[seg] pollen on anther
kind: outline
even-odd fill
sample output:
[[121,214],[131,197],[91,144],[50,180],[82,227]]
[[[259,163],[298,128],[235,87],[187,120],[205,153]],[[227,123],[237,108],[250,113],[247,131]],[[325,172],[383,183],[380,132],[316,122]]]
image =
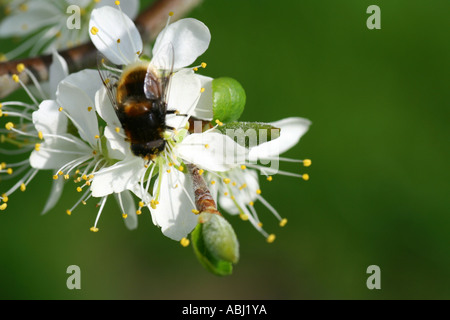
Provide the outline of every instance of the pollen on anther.
[[90,105],[87,109],[89,113],[92,109],[93,109]]
[[180,171],[184,171],[184,167],[183,166],[179,166],[178,169]]
[[11,122],[9,122],[5,124],[5,128],[8,130],[10,130],[14,128],[14,124]]
[[99,139],[101,137],[99,135],[95,135],[94,137],[95,139]]
[[252,201],[250,201],[249,204],[250,206],[254,206],[254,202]]
[[0,211],[4,211],[7,207],[7,205],[8,204],[4,203],[0,205]]
[[303,159],[303,164],[305,167],[309,167],[312,163],[313,162],[309,159],[305,159],[304,161]]
[[194,67],[193,70],[193,71],[197,72],[195,71],[198,71],[198,67]]
[[6,203],[6,201],[7,203],[9,199],[7,195],[5,194],[4,194],[0,197],[2,197],[2,201]]
[[94,35],[96,35],[98,33],[99,29],[96,27],[94,25],[91,29],[91,33]]
[[205,170],[201,169],[198,171],[198,173],[200,176],[203,175],[204,171]]
[[60,106],[58,109],[59,112],[62,112],[63,110],[62,106],[61,108]]
[[92,227],[91,226],[90,231],[94,232],[98,232],[100,230],[96,227]]
[[193,212],[191,213],[198,214],[199,214],[199,211],[195,209],[190,210]]
[[268,243],[272,243],[274,242],[276,237],[275,234],[270,234],[266,239],[266,240]]
[[78,187],[76,188],[77,192],[81,192],[82,190],[82,188],[80,187]]
[[121,38],[117,39],[117,43],[120,44],[121,40],[119,39]]
[[26,189],[26,186],[23,182],[20,186],[20,189],[23,193]]
[[256,192],[258,195],[262,193],[261,189],[257,189],[259,190],[256,190]]
[[125,219],[129,216],[125,213],[122,214],[123,219]]
[[185,247],[189,246],[190,242],[189,239],[188,239],[184,237],[180,240],[180,244],[184,247]]
[[7,170],[7,174],[10,175],[13,173],[13,169],[12,168],[8,168]]
[[244,221],[247,221],[249,219],[248,216],[248,215],[242,213],[238,216]]
[[54,174],[56,175],[53,175],[53,179],[56,180],[58,179],[58,175]]
[[201,88],[200,92],[203,93],[205,92],[205,88]]
[[241,165],[240,169],[241,168],[243,170],[247,169],[246,168],[246,166],[245,165]]
[[210,147],[209,144],[205,144],[205,148],[208,149]]
[[145,203],[142,201],[141,200],[138,204],[139,207],[141,208],[145,206]]
[[23,63],[19,63],[16,67],[17,71],[20,73],[24,71],[25,69],[25,65]]
[[226,179],[223,179],[223,182],[226,184],[228,184],[232,181],[228,178],[224,178]]
[[141,210],[137,210],[136,213],[138,215],[139,215],[143,212]]
[[207,64],[204,62],[202,62],[201,65],[202,68],[206,68]]
[[217,182],[214,180],[212,180],[211,183],[213,185]]
[[42,131],[39,131],[38,134],[38,138],[41,140],[43,140],[44,137]]
[[303,174],[302,177],[303,180],[308,181],[309,179],[309,175],[307,174]]
[[71,213],[71,210],[67,209],[69,210],[66,210],[66,214],[69,215],[71,215],[72,211]]
[[21,82],[20,81],[19,76],[17,74],[13,74],[12,76],[12,80],[17,83]]
[[35,150],[37,151],[41,150],[40,149],[41,144],[37,143],[35,145]]
[[284,227],[287,223],[289,221],[285,218],[283,218],[279,223],[280,227]]
[[272,176],[268,176],[267,179],[268,181],[272,181],[273,179],[273,177]]
[[263,225],[263,223],[262,222],[258,222],[257,226],[258,225],[260,227],[264,226]]
[[120,128],[118,127],[116,127],[115,130],[118,134],[120,132]]

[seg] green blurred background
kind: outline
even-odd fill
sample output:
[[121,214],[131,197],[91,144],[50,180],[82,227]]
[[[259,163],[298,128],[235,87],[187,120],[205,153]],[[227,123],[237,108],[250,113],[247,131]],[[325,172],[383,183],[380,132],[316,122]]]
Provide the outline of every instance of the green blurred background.
[[[202,20],[212,31],[212,43],[201,59],[209,64],[202,73],[213,77],[230,76],[241,82],[247,92],[247,105],[241,120],[272,121],[292,116],[300,116],[312,120],[313,125],[297,146],[284,155],[293,158],[311,158],[313,163],[310,169],[284,163],[280,169],[310,173],[309,182],[277,175],[272,182],[261,181],[264,196],[290,222],[281,229],[270,212],[261,205],[256,206],[267,231],[277,234],[276,242],[270,244],[248,223],[236,217],[229,218],[240,238],[241,260],[235,267],[233,275],[223,278],[208,274],[197,261],[192,250],[164,237],[152,223],[149,214],[140,216],[138,230],[127,231],[113,199],[108,202],[99,224],[100,232],[90,233],[97,211],[93,206],[84,207],[67,216],[65,212],[80,195],[68,187],[58,206],[45,216],[40,216],[51,182],[50,174],[41,173],[29,186],[27,192],[12,195],[7,210],[0,213],[0,298],[5,299],[450,299],[450,214],[448,161],[449,157],[449,36],[449,0],[398,1],[356,0],[334,1],[206,0],[188,16]],[[368,30],[366,7],[375,3],[381,7],[381,30]],[[381,269],[381,290],[369,290],[366,286],[368,265],[378,265]],[[81,267],[81,290],[68,290],[66,268],[74,264]]]

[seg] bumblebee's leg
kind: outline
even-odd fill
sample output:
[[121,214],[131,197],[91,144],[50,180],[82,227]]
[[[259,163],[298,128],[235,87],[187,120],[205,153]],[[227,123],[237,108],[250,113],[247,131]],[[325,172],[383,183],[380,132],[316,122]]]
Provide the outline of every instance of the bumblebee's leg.
[[166,114],[175,114],[177,116],[188,116],[188,114],[180,114],[178,110],[168,110],[167,109]]

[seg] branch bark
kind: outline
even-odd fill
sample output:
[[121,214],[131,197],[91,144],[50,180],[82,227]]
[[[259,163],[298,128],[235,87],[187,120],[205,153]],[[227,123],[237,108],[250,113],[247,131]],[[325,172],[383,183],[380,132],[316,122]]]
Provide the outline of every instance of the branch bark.
[[[172,19],[176,20],[184,16],[195,7],[200,4],[202,0],[157,0],[140,14],[135,20],[135,24],[140,32],[144,42],[155,40],[157,35],[165,26],[169,12],[174,12]],[[5,97],[20,87],[20,85],[12,80],[12,75],[17,73],[17,65],[23,63],[27,69],[31,71],[38,81],[43,82],[47,81],[49,76],[49,68],[52,62],[52,55],[43,55],[36,57],[28,58],[0,63],[0,99]],[[67,62],[71,73],[87,68],[95,67],[96,63],[97,50],[91,42],[73,48],[64,50],[59,53]],[[29,83],[30,79],[26,73],[22,72],[19,76],[20,80],[25,84]]]

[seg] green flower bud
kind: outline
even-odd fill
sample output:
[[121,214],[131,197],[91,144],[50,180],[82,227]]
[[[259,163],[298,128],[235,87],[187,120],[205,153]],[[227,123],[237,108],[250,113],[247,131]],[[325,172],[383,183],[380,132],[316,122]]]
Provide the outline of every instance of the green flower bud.
[[216,275],[228,275],[232,273],[232,264],[238,263],[239,257],[239,244],[235,233],[231,225],[221,216],[217,214],[213,214],[206,212],[202,212],[199,216],[199,223],[195,230],[191,233],[192,244],[197,257],[204,267]]
[[217,78],[212,81],[213,103],[213,113],[214,115],[213,122],[217,120],[224,123],[238,120],[242,113],[243,112],[246,100],[246,96],[245,91],[238,81],[228,77],[220,77],[222,78]]

